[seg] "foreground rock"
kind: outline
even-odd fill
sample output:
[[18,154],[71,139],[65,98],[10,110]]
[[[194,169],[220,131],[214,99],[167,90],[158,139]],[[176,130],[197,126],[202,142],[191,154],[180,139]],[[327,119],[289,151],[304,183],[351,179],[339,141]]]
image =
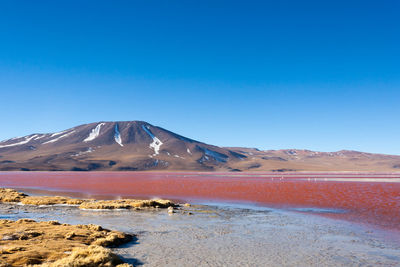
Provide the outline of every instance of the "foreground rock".
[[166,208],[176,206],[172,201],[159,199],[153,200],[122,199],[116,200],[86,200],[57,196],[29,196],[25,194],[19,192],[13,189],[0,188],[0,202],[15,203],[19,203],[29,205],[78,205],[82,209],[130,209],[153,208]]
[[112,247],[131,241],[134,236],[120,232],[107,230],[97,225],[77,225],[61,224],[55,221],[42,222],[26,219],[21,219],[17,221],[5,220],[0,220],[0,266],[20,266],[41,264],[41,266],[72,266],[76,267],[81,266],[131,266],[127,264],[124,264],[120,258],[105,247]]

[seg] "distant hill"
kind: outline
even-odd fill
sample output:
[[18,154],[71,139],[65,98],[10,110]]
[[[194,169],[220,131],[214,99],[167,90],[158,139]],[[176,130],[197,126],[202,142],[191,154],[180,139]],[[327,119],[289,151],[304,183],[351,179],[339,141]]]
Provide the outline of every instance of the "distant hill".
[[36,171],[133,171],[156,170],[219,171],[374,171],[400,171],[400,156],[366,153],[354,151],[320,152],[293,149],[289,150],[267,150],[263,151],[253,148],[231,147],[220,147],[207,144],[188,138],[142,121],[126,121],[122,122],[98,122],[77,126],[57,133],[37,134],[14,138],[0,142],[0,171],[13,171],[17,170]]

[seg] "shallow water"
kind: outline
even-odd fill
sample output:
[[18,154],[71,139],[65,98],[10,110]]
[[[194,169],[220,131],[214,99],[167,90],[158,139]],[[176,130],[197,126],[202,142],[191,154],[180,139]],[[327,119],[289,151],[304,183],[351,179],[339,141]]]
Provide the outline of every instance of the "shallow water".
[[35,189],[42,193],[46,191],[57,191],[61,194],[87,198],[110,198],[133,197],[149,198],[160,197],[197,203],[210,202],[233,201],[239,203],[254,203],[262,206],[299,211],[299,212],[316,214],[334,219],[346,220],[360,224],[368,224],[390,232],[394,235],[400,236],[400,173],[230,173],[160,172],[0,172],[0,186],[6,187],[21,188],[29,192]]
[[[115,249],[115,252],[124,257],[126,261],[139,266],[397,266],[400,261],[400,244],[388,241],[378,232],[343,221],[340,222],[323,217],[242,204],[218,203],[218,205],[206,206],[200,205],[182,209],[171,215],[164,210],[134,211],[82,211],[75,207],[39,207],[23,205],[0,204],[0,217],[9,219],[30,218],[38,220],[57,220],[62,223],[81,224],[95,223],[108,228],[136,234],[137,240],[121,248]],[[189,211],[194,215],[189,215]]]

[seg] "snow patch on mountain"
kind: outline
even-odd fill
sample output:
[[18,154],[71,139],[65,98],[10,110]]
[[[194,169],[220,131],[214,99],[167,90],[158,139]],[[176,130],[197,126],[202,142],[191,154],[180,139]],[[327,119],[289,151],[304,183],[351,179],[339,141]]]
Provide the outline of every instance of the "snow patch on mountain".
[[114,138],[117,143],[122,147],[123,147],[121,136],[118,128],[118,124],[115,124],[115,133]]
[[54,137],[65,133],[69,131],[70,130],[64,130],[66,131],[56,132],[58,133],[54,133],[49,137]]
[[63,138],[68,136],[75,132],[75,130],[72,131],[67,133],[63,135],[49,141],[42,143],[44,144],[53,143],[58,141]]
[[207,161],[209,161],[209,157],[205,155],[203,155],[198,161],[199,163],[203,163]]
[[100,123],[93,129],[92,130],[89,135],[84,141],[85,142],[91,141],[98,137],[100,133],[101,126],[105,125],[105,123]]
[[203,151],[206,158],[208,161],[208,157],[207,156],[214,158],[216,161],[221,162],[226,162],[228,158],[229,157],[221,153],[211,150],[208,149],[203,147],[198,146],[198,148],[202,150]]
[[192,154],[189,148],[187,148],[187,153],[191,155],[192,155]]
[[3,148],[16,146],[26,144],[32,140],[33,138],[37,137],[36,133],[35,135],[25,137],[25,139],[24,140],[17,143],[5,145],[1,145],[0,148]]
[[90,153],[92,153],[94,151],[93,148],[89,147],[86,151],[82,151],[77,153],[71,156],[76,157]]
[[161,140],[156,137],[150,130],[149,126],[142,125],[143,130],[153,139],[153,142],[148,146],[151,148],[153,148],[155,153],[152,155],[158,155],[159,153],[160,148],[163,143],[162,144]]
[[47,136],[46,134],[40,134],[42,135],[38,135],[35,139],[34,137],[34,140],[38,140],[43,138]]

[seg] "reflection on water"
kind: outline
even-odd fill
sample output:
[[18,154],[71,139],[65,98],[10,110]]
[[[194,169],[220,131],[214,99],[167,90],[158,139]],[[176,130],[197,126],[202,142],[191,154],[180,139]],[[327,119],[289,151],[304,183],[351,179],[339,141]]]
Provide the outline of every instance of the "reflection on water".
[[[265,173],[243,173],[239,174],[223,173],[167,173],[145,172],[10,172],[2,172],[0,176],[0,186],[41,190],[57,190],[59,194],[88,198],[116,198],[131,197],[150,198],[159,197],[182,201],[203,202],[233,201],[237,203],[254,203],[264,207],[292,209],[302,212],[309,212],[332,218],[349,220],[361,223],[367,223],[395,231],[400,231],[400,175],[388,173],[378,174],[346,173],[293,173],[287,174]],[[35,191],[39,194],[44,191]]]

